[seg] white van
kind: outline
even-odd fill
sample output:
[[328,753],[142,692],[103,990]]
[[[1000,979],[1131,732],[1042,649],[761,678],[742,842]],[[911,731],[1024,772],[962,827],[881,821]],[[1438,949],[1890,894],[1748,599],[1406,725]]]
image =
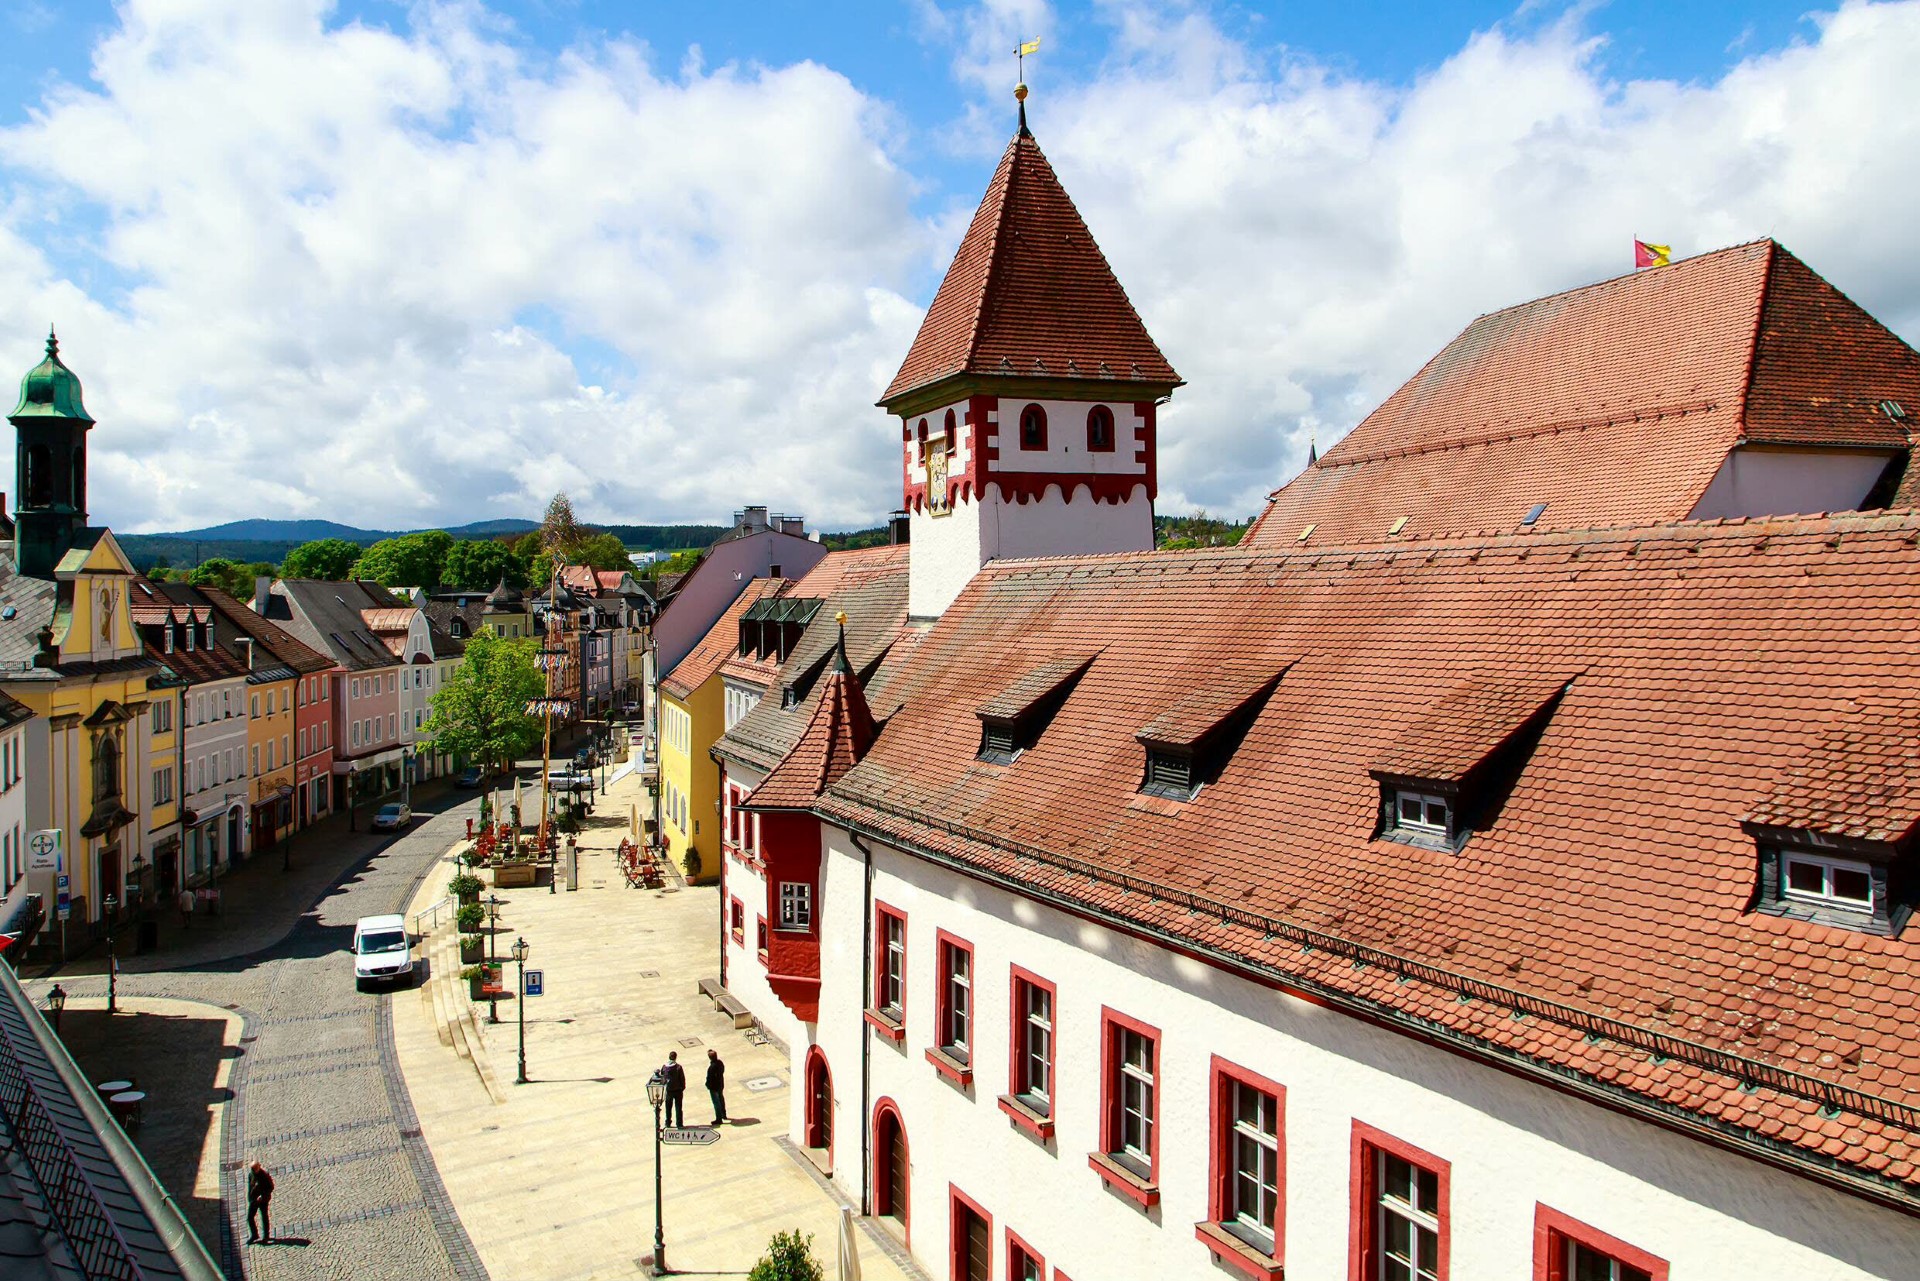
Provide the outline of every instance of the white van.
[[352,948],[356,986],[362,988],[373,983],[404,983],[410,978],[413,966],[409,941],[404,918],[399,915],[380,915],[363,918],[356,924]]

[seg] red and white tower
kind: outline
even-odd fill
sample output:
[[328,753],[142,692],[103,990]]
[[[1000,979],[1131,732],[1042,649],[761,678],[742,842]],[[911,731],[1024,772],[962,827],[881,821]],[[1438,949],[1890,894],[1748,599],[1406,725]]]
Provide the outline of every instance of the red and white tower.
[[1022,103],[1020,128],[1009,144],[902,366],[878,403],[901,420],[904,506],[910,514],[911,557],[909,615],[917,620],[939,617],[982,565],[994,559],[1149,550],[1153,546],[1157,406],[1182,382],[1148,332],[1028,128]]

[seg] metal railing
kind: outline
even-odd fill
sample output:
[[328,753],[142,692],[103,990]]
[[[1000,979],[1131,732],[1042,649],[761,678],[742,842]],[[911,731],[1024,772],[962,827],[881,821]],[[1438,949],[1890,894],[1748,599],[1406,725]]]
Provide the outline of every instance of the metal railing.
[[[1820,1105],[1830,1115],[1846,1112],[1911,1131],[1920,1131],[1920,1108],[1780,1066],[1502,986],[1172,886],[905,809],[872,794],[840,794],[854,804],[1098,882],[1234,926],[1259,931],[1265,939],[1281,938],[1310,951],[1320,951],[1440,988],[1462,998],[1487,1002],[1523,1016],[1537,1017],[1580,1032],[1591,1041],[1605,1040],[1646,1052],[1656,1059],[1684,1064],[1733,1079],[1746,1088],[1765,1088]],[[1234,952],[1235,959],[1285,978],[1286,968],[1246,952]],[[1458,1035],[1485,1040],[1469,1032],[1453,1029]],[[1371,1004],[1369,998],[1354,995],[1350,999]],[[1051,889],[1067,900],[1076,896]]]
[[454,919],[456,906],[451,895],[441,898],[411,918],[412,934],[423,937],[439,927],[443,909],[449,920]]
[[146,1274],[136,1260],[136,1255],[105,1207],[105,1200],[27,1073],[5,1028],[0,1026],[0,1096],[9,1147],[22,1156],[46,1202],[50,1217],[87,1277],[115,1281],[140,1281]]

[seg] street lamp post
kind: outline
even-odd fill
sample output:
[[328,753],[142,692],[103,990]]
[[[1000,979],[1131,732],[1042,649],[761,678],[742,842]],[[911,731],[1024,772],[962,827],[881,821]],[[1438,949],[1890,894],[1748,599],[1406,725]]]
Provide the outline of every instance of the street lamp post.
[[109,953],[109,992],[108,1011],[110,1015],[117,1012],[117,961],[113,929],[114,917],[118,907],[118,901],[114,895],[108,893],[103,904],[106,915],[106,936]]
[[526,993],[525,964],[531,950],[524,938],[517,938],[510,951],[518,967],[518,1075],[516,1084],[528,1083],[526,1064],[525,1035],[525,997]]
[[662,1155],[662,1110],[666,1097],[666,1083],[664,1069],[656,1069],[646,1083],[647,1096],[654,1112],[655,1160],[655,1221],[653,1271],[656,1276],[668,1274],[668,1269],[664,1255]]
[[51,1014],[53,1027],[56,1034],[60,1031],[62,1014],[67,998],[64,988],[57,984],[48,993],[47,1008]]
[[[493,893],[484,902],[489,918],[488,947],[488,963],[490,968],[497,966],[498,960],[495,944],[499,914],[506,901]],[[497,1011],[497,996],[489,999],[489,1023],[495,1024],[499,1022]]]

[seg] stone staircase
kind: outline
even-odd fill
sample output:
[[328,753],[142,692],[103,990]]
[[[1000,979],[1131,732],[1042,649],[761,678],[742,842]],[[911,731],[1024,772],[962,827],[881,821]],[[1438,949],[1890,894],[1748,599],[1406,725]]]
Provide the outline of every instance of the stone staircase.
[[467,982],[460,978],[459,936],[455,925],[449,920],[424,937],[419,944],[420,956],[427,962],[428,978],[420,987],[423,1004],[441,1043],[472,1064],[483,1086],[494,1103],[504,1103],[506,1096],[492,1065],[484,1037],[484,1014],[472,1003]]

